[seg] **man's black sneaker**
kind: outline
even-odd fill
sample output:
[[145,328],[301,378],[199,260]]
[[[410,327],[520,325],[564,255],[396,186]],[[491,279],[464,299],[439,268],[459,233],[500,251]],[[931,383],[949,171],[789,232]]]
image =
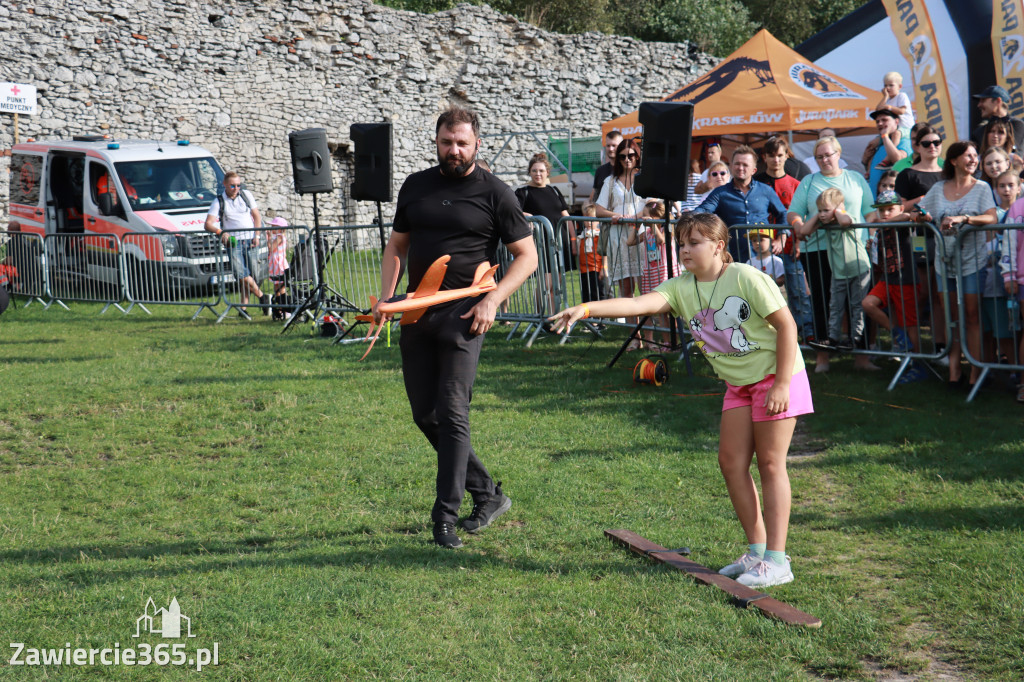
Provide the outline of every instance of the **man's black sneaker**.
[[471,514],[462,523],[463,528],[470,533],[476,533],[485,528],[495,519],[509,510],[512,504],[511,499],[503,494],[500,481],[495,489],[495,493],[484,501],[475,503]]
[[433,541],[438,545],[445,548],[457,548],[463,545],[462,541],[457,535],[455,531],[455,524],[448,522],[442,522],[440,523],[435,523],[433,529]]

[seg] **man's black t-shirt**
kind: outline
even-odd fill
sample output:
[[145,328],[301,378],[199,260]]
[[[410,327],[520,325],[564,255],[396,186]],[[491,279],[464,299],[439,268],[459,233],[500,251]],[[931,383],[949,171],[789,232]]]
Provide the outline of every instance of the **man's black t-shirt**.
[[451,255],[442,286],[442,290],[468,287],[479,264],[485,262],[493,263],[499,241],[508,244],[530,236],[532,232],[510,187],[493,175],[477,166],[467,176],[452,178],[442,174],[438,166],[409,175],[398,194],[394,226],[396,232],[409,234],[410,241],[407,259],[409,291],[415,290],[427,269],[441,256]]
[[600,194],[605,180],[612,174],[613,168],[612,164],[609,162],[598,167],[595,172],[594,187],[594,199],[596,200]]

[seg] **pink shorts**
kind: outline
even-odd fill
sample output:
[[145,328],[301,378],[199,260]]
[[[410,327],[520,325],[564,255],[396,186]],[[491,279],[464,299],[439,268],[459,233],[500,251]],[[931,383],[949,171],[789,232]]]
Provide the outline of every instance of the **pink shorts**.
[[757,383],[741,386],[735,386],[726,381],[727,389],[723,404],[723,411],[743,407],[751,407],[752,422],[780,420],[814,412],[806,370],[802,370],[791,378],[789,409],[781,414],[768,415],[764,404],[767,393],[774,383],[775,375],[769,375]]

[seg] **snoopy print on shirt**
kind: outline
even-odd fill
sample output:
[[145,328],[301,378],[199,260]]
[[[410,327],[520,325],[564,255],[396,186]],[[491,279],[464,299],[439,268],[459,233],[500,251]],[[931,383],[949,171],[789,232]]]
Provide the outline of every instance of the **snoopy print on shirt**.
[[749,342],[742,328],[743,324],[750,318],[751,308],[748,302],[739,296],[731,295],[724,300],[721,308],[717,311],[707,308],[697,313],[689,322],[689,327],[698,346],[706,356],[711,357],[722,355],[742,356],[751,353],[759,348],[758,344]]

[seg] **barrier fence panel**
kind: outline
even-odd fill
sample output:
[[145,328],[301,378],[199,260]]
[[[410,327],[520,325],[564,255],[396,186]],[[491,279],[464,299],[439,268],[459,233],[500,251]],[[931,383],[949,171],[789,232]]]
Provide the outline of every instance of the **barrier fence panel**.
[[971,401],[987,380],[1009,381],[1016,393],[1024,367],[1021,349],[1022,339],[1022,324],[1020,306],[1021,284],[1024,280],[1020,262],[1024,243],[1024,224],[1001,225],[964,227],[954,236],[946,236],[945,240],[949,250],[947,261],[956,274],[955,314],[959,321],[957,338],[967,361],[981,370],[966,400]]
[[[944,306],[927,304],[935,300],[932,264],[926,256],[926,241],[934,242],[933,227],[914,223],[856,225],[846,228],[823,226],[824,240],[809,250],[805,241],[798,257],[794,258],[790,235],[781,240],[770,225],[748,225],[731,227],[730,253],[780,281],[804,345],[819,352],[818,372],[825,369],[824,359],[834,352],[850,352],[862,357],[859,367],[874,369],[869,357],[899,358],[901,364],[888,386],[923,378],[927,368],[914,359],[940,359],[944,351],[935,342],[930,315],[933,308],[939,316],[939,339],[946,328]],[[763,241],[767,234],[775,239]]]
[[240,240],[228,241],[227,245],[219,242],[223,272],[220,296],[227,307],[217,321],[223,320],[235,309],[239,316],[249,320],[255,315],[270,315],[279,320],[289,320],[318,284],[316,263],[317,253],[310,228],[303,225],[279,227],[265,225],[259,229],[250,231],[253,237]]
[[28,298],[25,307],[37,300],[45,306],[46,287],[43,254],[43,238],[36,234],[18,231],[2,231],[0,237],[0,284],[6,283],[11,294]]
[[[376,224],[366,225],[351,225],[321,228],[324,258],[324,275],[329,303],[328,307],[351,323],[356,315],[371,310],[370,296],[378,297],[381,293],[381,264],[382,252],[380,246],[379,228]],[[404,273],[396,287],[396,293],[403,293],[406,280]],[[385,224],[387,230],[392,224]]]
[[190,231],[173,234],[169,233],[156,234],[135,232],[123,234],[121,238],[121,266],[125,285],[124,294],[131,307],[137,305],[148,313],[147,305],[174,305],[195,307],[194,320],[205,308],[216,314],[215,306],[221,302],[226,270],[225,259],[217,235],[204,231]]
[[767,226],[744,225],[731,227],[730,251],[781,282],[805,346],[818,352],[815,371],[828,371],[827,358],[840,351],[854,354],[856,368],[870,370],[885,369],[873,364],[872,358],[894,359],[900,361],[887,386],[890,391],[900,384],[923,380],[931,373],[942,376],[930,363],[941,363],[947,352],[944,345],[949,337],[948,295],[936,286],[935,253],[942,253],[941,237],[933,225],[913,223],[866,223],[843,228],[832,224],[820,228],[826,237],[808,251],[805,241],[797,259],[790,253],[777,253],[779,242],[762,241]]
[[72,301],[103,303],[107,304],[103,311],[113,305],[124,311],[118,304],[123,298],[123,283],[119,266],[120,243],[115,235],[75,234],[60,233],[46,235],[44,239],[44,275],[47,295],[50,300],[66,307],[65,302]]
[[[538,257],[538,267],[530,276],[501,306],[496,316],[496,321],[512,323],[513,327],[506,338],[511,339],[521,326],[525,325],[521,337],[527,340],[526,346],[530,347],[544,328],[545,318],[559,310],[565,297],[562,282],[560,258],[553,228],[549,221],[540,215],[526,218],[533,229],[533,238]],[[498,269],[495,277],[499,281],[513,260],[504,245],[500,245],[497,254]]]
[[[570,261],[563,258],[562,262],[572,264],[561,271],[562,288],[565,293],[565,306],[615,297],[638,295],[648,292],[667,278],[667,243],[664,220],[638,220],[613,223],[612,219],[570,215],[559,220],[558,252],[564,254],[571,249],[574,260]],[[673,317],[648,319],[643,331],[646,341],[653,341],[656,346],[669,344],[669,324],[674,324]],[[585,322],[579,327],[598,333],[606,326],[620,326],[633,330],[639,321],[619,318]],[[676,248],[672,254],[673,275],[678,275],[682,270]],[[614,281],[612,274],[618,272],[621,278]],[[628,278],[626,272],[639,274]]]

